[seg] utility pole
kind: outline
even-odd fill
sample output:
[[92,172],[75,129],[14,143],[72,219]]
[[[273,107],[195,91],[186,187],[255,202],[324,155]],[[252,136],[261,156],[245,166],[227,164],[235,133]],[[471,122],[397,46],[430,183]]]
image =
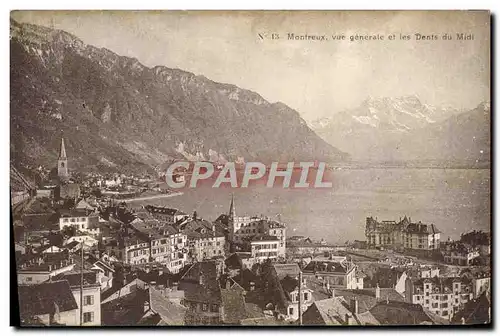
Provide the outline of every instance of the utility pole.
[[298,296],[299,294],[298,311],[299,321],[299,325],[302,326],[302,271],[299,271],[299,291]]
[[81,248],[81,268],[80,295],[80,326],[84,325],[83,324],[83,290],[84,272],[83,273],[84,266],[84,251],[83,253],[84,247],[84,243],[82,239]]

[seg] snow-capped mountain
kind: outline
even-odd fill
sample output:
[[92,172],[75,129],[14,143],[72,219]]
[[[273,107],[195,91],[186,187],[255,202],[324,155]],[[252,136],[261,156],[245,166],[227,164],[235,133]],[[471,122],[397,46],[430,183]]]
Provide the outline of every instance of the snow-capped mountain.
[[[476,121],[472,124],[468,124],[467,111],[447,106],[434,106],[424,103],[416,96],[405,96],[393,98],[369,98],[364,101],[357,108],[339,112],[329,117],[316,120],[310,124],[317,134],[340,149],[349,152],[355,160],[372,161],[388,161],[434,159],[447,156],[446,152],[438,153],[430,147],[440,148],[444,151],[448,150],[437,143],[453,143],[453,159],[461,159],[459,141],[450,141],[464,134],[469,134],[468,128],[474,128],[477,138],[487,138],[480,133],[482,127],[484,132],[489,131],[488,122]],[[489,111],[488,103],[483,103],[474,110]],[[474,155],[463,153],[464,160],[474,160]],[[417,143],[428,148],[423,150],[415,148]],[[481,119],[481,114],[473,119]]]
[[311,123],[312,128],[321,132],[325,129],[332,128],[338,128],[339,125],[345,126],[360,127],[366,126],[383,130],[405,132],[412,129],[424,127],[427,125],[444,120],[454,114],[460,113],[460,110],[450,107],[438,107],[422,103],[420,99],[415,95],[392,98],[387,97],[381,98],[369,98],[362,102],[360,106],[354,109],[347,110],[337,113],[333,116],[319,119]]

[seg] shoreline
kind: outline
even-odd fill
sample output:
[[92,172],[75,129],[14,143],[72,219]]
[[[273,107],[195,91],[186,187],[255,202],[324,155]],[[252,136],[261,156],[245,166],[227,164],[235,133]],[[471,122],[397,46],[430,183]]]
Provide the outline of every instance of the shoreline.
[[134,198],[130,199],[125,199],[121,201],[127,203],[128,203],[140,201],[144,201],[153,199],[168,198],[177,196],[181,196],[185,193],[181,192],[174,192],[176,193],[167,194],[163,194],[148,196]]

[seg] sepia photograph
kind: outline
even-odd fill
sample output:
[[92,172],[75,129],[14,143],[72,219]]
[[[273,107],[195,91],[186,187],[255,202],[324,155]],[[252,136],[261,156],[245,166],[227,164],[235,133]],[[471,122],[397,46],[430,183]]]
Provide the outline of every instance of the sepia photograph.
[[492,229],[491,14],[488,10],[343,11],[61,10],[14,10],[10,12],[10,224],[11,324],[20,327],[328,327],[384,327],[415,326],[426,328],[492,327],[491,278]]

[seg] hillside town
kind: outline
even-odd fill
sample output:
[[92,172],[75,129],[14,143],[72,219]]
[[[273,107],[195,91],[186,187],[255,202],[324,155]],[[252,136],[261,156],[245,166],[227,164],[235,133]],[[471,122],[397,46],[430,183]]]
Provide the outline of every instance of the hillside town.
[[[438,224],[424,223],[405,215],[397,220],[366,217],[365,238],[339,245],[295,235],[285,223],[263,215],[238,213],[238,199],[227,192],[227,211],[211,221],[191,209],[178,209],[157,204],[156,197],[176,196],[175,192],[162,188],[157,176],[69,172],[65,144],[62,138],[56,168],[37,181],[32,181],[11,165],[11,192],[13,239],[16,261],[19,316],[21,326],[179,326],[208,325],[257,326],[339,325],[345,326],[430,325],[486,325],[491,323],[491,234],[483,231],[463,232],[459,240],[444,239]],[[141,199],[139,207],[134,200]]]

